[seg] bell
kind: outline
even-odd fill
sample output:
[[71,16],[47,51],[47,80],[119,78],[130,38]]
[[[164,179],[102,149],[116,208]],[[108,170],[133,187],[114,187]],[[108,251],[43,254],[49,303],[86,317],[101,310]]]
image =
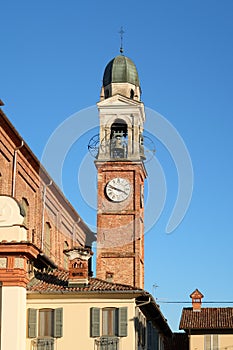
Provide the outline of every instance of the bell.
[[120,136],[117,136],[115,140],[115,144],[114,148],[117,149],[122,149],[123,148],[122,141]]

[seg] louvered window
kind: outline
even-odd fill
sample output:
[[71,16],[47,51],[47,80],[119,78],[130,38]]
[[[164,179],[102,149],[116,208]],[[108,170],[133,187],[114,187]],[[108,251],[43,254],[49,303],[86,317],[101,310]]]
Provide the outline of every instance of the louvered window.
[[[44,309],[38,309],[40,310],[30,308],[28,311],[28,338],[37,338],[41,340],[41,344],[43,339],[48,338],[59,338],[63,336],[63,308],[53,309],[46,308]],[[52,344],[54,342],[49,342]]]
[[217,334],[213,334],[209,335],[205,335],[205,350],[217,350],[219,349],[219,345],[218,336]]
[[91,315],[90,320],[91,318],[90,333],[91,337],[99,337],[100,335],[100,309],[98,308],[91,308]]
[[28,336],[29,338],[33,338],[37,337],[37,310],[35,309],[30,309],[32,308],[28,309]]
[[127,307],[122,307],[118,309],[117,310],[117,318],[118,322],[117,323],[118,327],[118,331],[117,335],[120,337],[125,337],[127,336],[127,332],[128,326],[127,328],[128,320],[128,311]]
[[128,318],[127,307],[120,308],[103,308],[101,316],[100,318],[100,312],[101,312],[100,308],[91,308],[90,313],[90,333],[91,337],[97,337],[101,336],[108,337],[127,337],[127,328]]
[[144,348],[146,343],[146,319],[142,312],[139,310],[137,310],[137,315],[135,321],[136,330],[137,336],[137,340],[138,346]]

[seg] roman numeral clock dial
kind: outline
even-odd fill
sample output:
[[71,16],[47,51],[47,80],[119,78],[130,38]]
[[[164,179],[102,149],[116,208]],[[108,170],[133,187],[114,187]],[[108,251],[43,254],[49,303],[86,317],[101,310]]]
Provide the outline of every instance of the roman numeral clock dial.
[[126,200],[128,197],[130,193],[130,184],[127,179],[116,177],[118,178],[114,178],[107,183],[106,188],[106,194],[108,198],[112,201],[116,202],[120,202]]

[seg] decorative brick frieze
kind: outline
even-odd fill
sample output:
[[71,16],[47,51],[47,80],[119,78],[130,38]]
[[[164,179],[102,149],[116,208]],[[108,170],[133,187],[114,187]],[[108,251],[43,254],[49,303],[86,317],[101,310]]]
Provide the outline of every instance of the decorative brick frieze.
[[35,261],[37,258],[40,252],[35,246],[30,243],[25,242],[0,242],[0,280],[3,286],[20,286],[26,288],[27,283],[29,282],[29,278],[27,266],[29,261]]

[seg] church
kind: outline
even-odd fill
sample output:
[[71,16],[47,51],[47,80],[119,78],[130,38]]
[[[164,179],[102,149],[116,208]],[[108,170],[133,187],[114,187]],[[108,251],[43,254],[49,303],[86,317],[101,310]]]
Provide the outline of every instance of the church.
[[[185,334],[173,334],[159,307],[151,294],[144,290],[144,182],[147,177],[143,139],[143,128],[146,116],[141,97],[140,83],[136,66],[130,59],[122,54],[112,59],[105,67],[99,102],[97,104],[99,115],[99,140],[95,162],[98,183],[97,196],[97,230],[96,234],[91,231],[51,178],[1,109],[0,114],[1,121],[0,180],[0,314],[1,323],[0,350],[66,350],[73,348],[89,350],[167,350],[187,348],[187,338]],[[97,240],[96,277],[92,274],[92,243]]]

